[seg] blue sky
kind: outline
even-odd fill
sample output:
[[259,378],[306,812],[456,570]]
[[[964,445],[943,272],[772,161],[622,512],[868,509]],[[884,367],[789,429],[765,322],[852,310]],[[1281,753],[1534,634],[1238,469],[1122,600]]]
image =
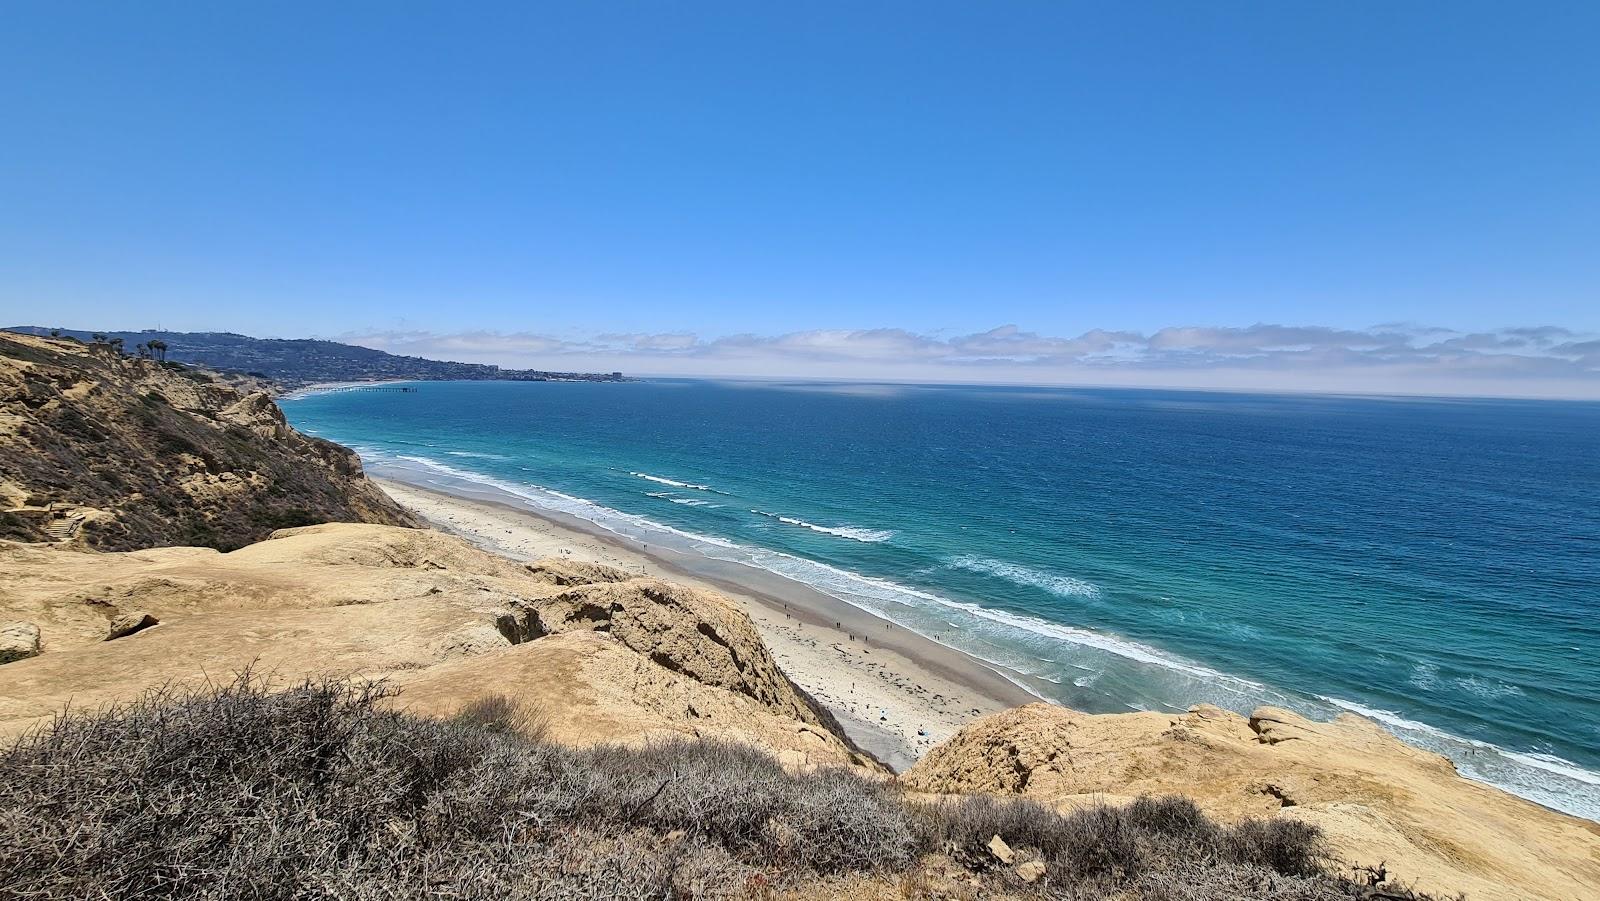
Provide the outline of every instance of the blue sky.
[[[1233,342],[1261,325],[1345,334],[1335,360],[1317,342],[1267,345],[1224,361],[1248,387],[1256,369],[1292,369],[1316,388],[1324,372],[1369,362],[1363,384],[1423,385],[1394,352],[1465,341],[1429,384],[1463,378],[1468,393],[1506,382],[1556,381],[1531,393],[1600,394],[1591,340],[1600,329],[1600,12],[1596,4],[1191,3],[621,4],[55,4],[7,4],[0,56],[0,322],[114,328],[224,329],[260,335],[348,337],[376,345],[517,363],[620,361],[633,370],[936,377],[952,366],[1006,380],[1079,381],[1083,367],[1161,370],[1122,380],[1202,384],[1220,364],[1210,343],[1173,365],[1162,331]],[[1058,344],[1001,359],[928,349],[1007,328]],[[1138,338],[1068,359],[1056,351],[1097,331]],[[1502,329],[1565,328],[1541,345]]]

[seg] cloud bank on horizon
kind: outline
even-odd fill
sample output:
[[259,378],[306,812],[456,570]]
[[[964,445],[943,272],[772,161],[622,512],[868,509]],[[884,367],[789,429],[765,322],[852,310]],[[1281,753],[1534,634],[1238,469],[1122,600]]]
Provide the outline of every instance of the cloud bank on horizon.
[[395,353],[538,369],[624,371],[636,374],[729,377],[786,377],[1418,394],[1516,396],[1600,399],[1600,338],[1555,326],[1515,327],[1477,333],[1398,322],[1361,329],[1260,324],[1243,327],[1167,327],[1151,333],[1094,329],[1073,337],[1043,335],[1010,325],[964,335],[925,334],[898,328],[804,330],[775,335],[739,334],[708,338],[692,333],[603,333],[581,338],[532,333],[379,331],[340,335],[339,340]]

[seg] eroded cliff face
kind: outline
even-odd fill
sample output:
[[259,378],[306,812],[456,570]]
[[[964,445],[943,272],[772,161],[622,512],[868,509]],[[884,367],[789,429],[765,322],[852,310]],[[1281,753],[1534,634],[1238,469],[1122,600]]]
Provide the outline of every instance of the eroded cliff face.
[[1366,719],[1349,714],[1324,724],[1276,708],[1260,708],[1249,718],[1207,705],[1180,715],[1153,713],[1093,715],[1037,703],[979,720],[927,754],[903,779],[911,789],[933,793],[988,793],[1025,796],[1058,807],[1124,802],[1140,795],[1182,794],[1193,798],[1209,813],[1225,822],[1249,816],[1290,816],[1320,825],[1347,866],[1386,867],[1390,874],[1443,897],[1465,892],[1470,899],[1600,899],[1600,825],[1554,812],[1458,775],[1448,759],[1408,746]]
[[121,355],[109,347],[0,332],[0,537],[29,541],[69,541],[108,551],[183,544],[230,550],[264,538],[275,529],[331,521],[417,526],[415,519],[365,478],[358,457],[346,448],[293,430],[262,386],[205,371]]
[[[387,679],[401,690],[394,704],[419,713],[448,716],[488,694],[504,694],[547,720],[550,737],[570,744],[638,743],[671,736],[720,738],[762,747],[790,766],[843,765],[883,773],[879,764],[853,750],[831,719],[783,675],[745,613],[719,596],[595,566],[551,560],[526,565],[484,552],[455,537],[436,532],[354,524],[331,524],[279,531],[271,539],[225,554],[208,549],[172,547],[122,553],[0,542],[0,621],[30,622],[40,634],[39,656],[0,665],[0,740],[42,722],[69,702],[79,707],[119,701],[158,685],[216,678],[248,666],[282,684],[316,674]],[[143,614],[157,623],[108,641],[117,619]]]

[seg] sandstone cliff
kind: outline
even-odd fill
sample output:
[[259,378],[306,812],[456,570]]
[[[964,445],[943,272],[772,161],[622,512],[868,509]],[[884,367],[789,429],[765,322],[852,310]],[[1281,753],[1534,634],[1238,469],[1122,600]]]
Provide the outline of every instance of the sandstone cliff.
[[[831,720],[782,674],[746,615],[723,598],[602,567],[547,561],[526,565],[480,551],[459,539],[436,532],[354,524],[330,524],[280,531],[270,539],[229,553],[178,547],[119,553],[0,542],[0,620],[33,623],[41,636],[39,656],[0,666],[0,739],[45,721],[65,705],[94,706],[130,698],[155,685],[189,684],[250,667],[280,683],[311,676],[386,678],[401,690],[395,703],[420,713],[449,715],[489,693],[503,694],[544,715],[552,736],[568,744],[639,743],[666,736],[717,737],[762,747],[790,765],[840,764],[881,771],[877,763],[855,752]],[[131,614],[146,614],[158,624],[109,641],[112,621]]]
[[1057,807],[1123,802],[1140,795],[1184,794],[1216,818],[1230,822],[1248,816],[1292,817],[1320,825],[1347,866],[1381,867],[1426,891],[1447,897],[1465,892],[1469,899],[1600,899],[1600,825],[1560,814],[1460,776],[1447,759],[1406,745],[1369,721],[1351,714],[1320,724],[1283,710],[1262,707],[1249,718],[1206,705],[1180,715],[1153,713],[1091,715],[1038,703],[979,720],[927,754],[904,778],[909,788],[930,793],[988,793],[1025,796]]
[[29,541],[73,541],[109,551],[185,543],[230,550],[264,538],[275,529],[329,521],[366,522],[415,527],[416,521],[365,478],[357,456],[339,445],[294,431],[261,385],[207,371],[122,355],[109,346],[0,332],[0,537]]

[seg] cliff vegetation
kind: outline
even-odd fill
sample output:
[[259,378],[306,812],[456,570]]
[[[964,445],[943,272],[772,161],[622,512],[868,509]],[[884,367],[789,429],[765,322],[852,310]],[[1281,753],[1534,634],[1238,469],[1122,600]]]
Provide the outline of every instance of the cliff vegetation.
[[42,338],[0,332],[0,536],[27,541],[75,541],[97,549],[122,550],[165,545],[190,545],[229,550],[266,538],[275,529],[332,521],[416,526],[414,518],[366,480],[357,455],[335,443],[294,431],[259,380],[126,354],[113,342],[85,344],[70,339]]

